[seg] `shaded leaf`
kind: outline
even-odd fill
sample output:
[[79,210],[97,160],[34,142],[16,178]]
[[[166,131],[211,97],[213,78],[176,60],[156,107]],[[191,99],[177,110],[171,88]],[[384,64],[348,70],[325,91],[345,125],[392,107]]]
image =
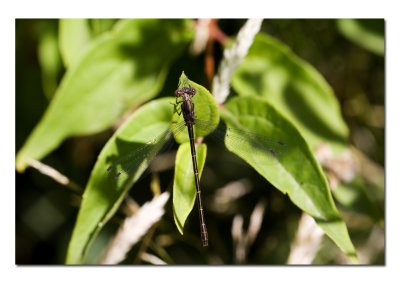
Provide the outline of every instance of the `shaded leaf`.
[[338,27],[342,34],[350,40],[357,44],[378,55],[384,55],[385,49],[385,23],[383,19],[338,19],[337,21]]
[[291,121],[307,140],[308,144],[313,148],[323,141],[332,145],[335,151],[344,149],[346,139],[348,135],[348,129],[341,116],[339,105],[331,88],[320,74],[310,65],[296,56],[288,47],[265,34],[258,34],[250,50],[248,55],[238,69],[233,78],[232,84],[237,93],[242,96],[250,95],[263,97]]
[[38,58],[40,65],[41,69],[42,83],[44,92],[49,101],[53,96],[57,88],[57,78],[61,70],[62,64],[59,52],[59,47],[57,39],[57,33],[51,29],[47,29],[42,33],[40,34],[40,38],[38,46]]
[[[383,224],[384,216],[383,208],[384,192],[382,189],[370,184],[361,178],[357,177],[350,183],[345,184],[341,184],[333,190],[333,194],[338,203],[339,203],[347,210],[369,217],[377,223],[382,222]],[[376,198],[376,195],[381,195],[380,197]]]
[[90,21],[92,29],[92,33],[95,37],[96,36],[111,29],[113,26],[117,21],[116,19],[90,19]]

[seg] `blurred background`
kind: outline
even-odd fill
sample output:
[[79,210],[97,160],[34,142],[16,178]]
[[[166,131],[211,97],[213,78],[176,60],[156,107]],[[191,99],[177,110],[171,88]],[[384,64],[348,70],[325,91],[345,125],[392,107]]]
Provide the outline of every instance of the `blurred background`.
[[[274,20],[263,21],[262,31],[278,39],[288,46],[293,52],[316,68],[332,87],[339,102],[343,116],[350,130],[349,143],[367,167],[366,171],[350,184],[343,185],[333,192],[336,203],[348,227],[351,238],[359,254],[362,264],[384,264],[384,186],[385,142],[384,136],[385,122],[385,61],[383,45],[384,37],[384,20],[349,21],[345,20]],[[286,264],[301,215],[300,210],[256,173],[233,155],[211,148],[202,180],[202,189],[210,234],[210,247],[206,250],[199,245],[197,212],[190,214],[184,236],[179,235],[174,223],[170,200],[166,206],[167,213],[152,231],[152,237],[162,244],[158,247],[150,244],[149,249],[158,253],[169,264]],[[98,154],[114,131],[110,129],[91,136],[69,138],[42,161],[61,172],[77,185],[73,188],[63,186],[32,168],[28,168],[23,174],[16,172],[16,264],[64,264],[66,252],[79,208],[80,198]],[[59,52],[58,39],[58,20],[16,20],[16,147],[17,153],[45,111],[65,71]],[[254,241],[247,251],[245,259],[238,259],[232,234],[232,229],[239,213],[246,228],[256,207],[265,209],[260,229]],[[207,85],[207,78],[203,68],[205,56],[190,57],[186,56],[173,63],[164,89],[173,91],[182,68],[190,74],[192,80]],[[149,187],[153,179],[158,179],[162,190],[172,190],[173,167],[153,175],[148,176],[135,185],[139,188],[131,191],[130,198],[140,205],[153,198]],[[88,262],[96,262],[124,217],[123,211],[119,211],[101,232],[90,251]],[[313,262],[320,264],[335,264],[346,263],[340,251],[330,239],[324,237]],[[236,35],[245,21],[224,19],[216,23],[227,36]],[[112,28],[117,20],[90,20],[90,27],[93,35],[99,34]],[[136,257],[144,243],[140,243],[133,248],[124,264],[140,263]],[[217,43],[214,50],[215,62],[219,62],[223,49]],[[225,203],[220,201],[227,191],[232,200]],[[245,189],[233,194],[237,181]],[[219,169],[220,174],[216,178],[214,169]],[[224,186],[230,184],[229,191]]]

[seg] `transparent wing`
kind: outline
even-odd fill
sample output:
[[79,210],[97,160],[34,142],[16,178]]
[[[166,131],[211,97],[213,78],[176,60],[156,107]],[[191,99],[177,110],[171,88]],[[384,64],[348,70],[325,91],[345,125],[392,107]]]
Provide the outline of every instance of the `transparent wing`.
[[114,178],[129,177],[134,176],[135,181],[139,178],[159,153],[167,151],[173,144],[172,132],[179,132],[186,128],[184,122],[176,124],[172,124],[172,126],[162,133],[157,135],[144,144],[140,145],[133,143],[131,146],[133,150],[113,161],[108,167],[106,172],[108,176]]
[[[271,165],[276,164],[287,150],[287,144],[282,140],[258,133],[237,128],[238,127],[227,127],[225,124],[221,123],[210,136],[214,140],[225,145],[229,150],[240,154],[240,157],[259,164]],[[208,121],[196,120],[194,125],[197,127],[210,127]]]
[[[233,127],[228,127],[221,122],[220,125],[214,130],[210,136],[215,141],[224,145],[231,151],[237,152],[239,156],[248,161],[263,165],[269,165],[276,164],[279,159],[287,150],[287,146],[284,141],[261,134]],[[170,125],[172,126],[164,132],[151,139],[146,143],[140,146],[135,145],[133,150],[115,161],[107,168],[107,174],[112,177],[117,178],[122,175],[128,177],[135,175],[135,180],[139,178],[148,167],[160,151],[164,151],[173,144],[172,133],[176,134],[186,129],[186,125],[184,121]],[[196,119],[194,127],[207,131],[213,128],[213,125],[207,121]]]

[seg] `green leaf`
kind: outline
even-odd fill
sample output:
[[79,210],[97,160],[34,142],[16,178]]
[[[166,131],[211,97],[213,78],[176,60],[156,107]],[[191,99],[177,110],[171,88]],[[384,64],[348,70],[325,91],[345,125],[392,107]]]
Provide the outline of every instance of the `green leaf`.
[[116,22],[118,20],[114,19],[91,19],[90,21],[92,29],[92,33],[95,37],[96,36],[111,29]]
[[[172,98],[165,98],[163,99],[155,100],[143,106],[126,121],[106,144],[100,154],[92,172],[84,193],[78,216],[68,248],[66,263],[71,264],[82,263],[90,245],[100,230],[115,212],[133,183],[138,179],[147,166],[149,160],[155,153],[154,149],[160,149],[166,140],[163,134],[159,136],[159,140],[153,141],[154,133],[164,133],[170,128],[173,108],[170,103],[172,102]],[[113,170],[107,174],[107,168],[122,156],[133,157],[128,154],[134,152],[139,149],[142,156],[152,155],[147,159],[143,157],[143,163],[136,163],[129,168],[129,174],[122,174],[116,178]]]
[[188,20],[171,20],[141,19],[139,20],[124,20],[115,25],[113,31],[104,33],[93,41],[76,63],[67,71],[55,96],[43,117],[17,155],[17,170],[23,171],[32,159],[40,159],[60,145],[63,140],[71,136],[92,134],[104,130],[114,123],[116,119],[128,109],[136,106],[158,94],[164,83],[169,66],[184,49],[194,33]]
[[[173,191],[173,206],[175,223],[180,233],[183,234],[184,225],[188,216],[193,209],[196,198],[196,192],[194,174],[191,155],[190,143],[185,143],[180,145],[177,154],[175,164],[175,171]],[[207,148],[205,144],[196,144],[196,154],[199,173],[199,178],[201,178],[201,174],[205,163]]]
[[233,77],[232,84],[237,93],[242,96],[261,96],[269,102],[292,122],[305,138],[313,149],[322,142],[331,144],[335,152],[344,149],[349,131],[341,116],[339,105],[331,88],[320,74],[310,65],[296,56],[288,47],[265,34],[258,34],[247,56]]
[[[243,137],[242,145],[238,146],[226,137],[226,145],[228,149],[243,159],[272,184],[283,193],[288,195],[292,202],[302,210],[312,216],[329,237],[339,246],[342,251],[355,261],[356,257],[355,250],[348,234],[347,228],[334,204],[327,181],[320,166],[314,158],[312,152],[304,139],[297,129],[269,104],[261,98],[247,96],[249,97],[238,97],[229,101],[221,114],[222,118],[230,128],[255,132],[253,136]],[[286,146],[281,152],[277,152],[275,162],[272,161],[271,152],[264,150],[263,145],[272,141],[265,137],[270,137]]]
[[338,19],[337,21],[338,27],[342,34],[350,40],[357,44],[378,55],[384,55],[385,49],[385,23],[383,19]]
[[65,66],[70,67],[74,60],[77,60],[84,50],[84,48],[88,46],[91,37],[90,30],[87,19],[59,19],[59,40],[60,50],[63,60]]
[[346,210],[360,214],[369,217],[376,222],[384,223],[384,213],[382,204],[384,200],[384,192],[382,189],[375,186],[367,182],[363,179],[358,176],[349,183],[341,184],[333,190],[333,194],[338,203],[340,203]]
[[59,48],[57,38],[57,33],[51,29],[47,29],[42,33],[40,35],[40,40],[38,46],[38,59],[40,64],[42,76],[42,83],[44,92],[47,98],[50,99],[52,98],[57,88],[57,78],[61,69],[62,65],[59,52]]
[[[201,137],[205,136],[209,134],[218,126],[220,117],[219,116],[219,111],[214,99],[210,92],[202,86],[190,80],[189,81],[183,71],[179,81],[178,88],[180,88],[184,86],[188,87],[189,86],[196,90],[196,94],[192,97],[192,101],[195,106],[195,118],[202,121],[207,121],[207,127],[201,127],[197,128],[194,125],[194,132],[196,137]],[[175,140],[180,143],[188,142],[189,138],[187,132],[182,131],[177,133],[175,131],[174,134]],[[173,118],[174,123],[181,123],[184,119],[181,113],[181,109],[178,107],[175,112]]]

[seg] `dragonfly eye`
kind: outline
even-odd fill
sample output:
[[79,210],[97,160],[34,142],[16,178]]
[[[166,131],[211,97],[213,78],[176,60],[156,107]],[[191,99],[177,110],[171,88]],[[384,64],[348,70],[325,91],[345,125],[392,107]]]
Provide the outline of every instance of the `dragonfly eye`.
[[193,88],[189,88],[189,92],[192,96],[196,94],[196,90]]
[[181,92],[188,94],[193,96],[196,92],[196,90],[194,88],[190,87],[183,87],[181,90]]
[[181,89],[177,89],[175,92],[176,97],[180,97],[184,95],[184,94],[188,94],[192,96],[196,93],[196,90],[194,88],[190,87],[182,87]]

